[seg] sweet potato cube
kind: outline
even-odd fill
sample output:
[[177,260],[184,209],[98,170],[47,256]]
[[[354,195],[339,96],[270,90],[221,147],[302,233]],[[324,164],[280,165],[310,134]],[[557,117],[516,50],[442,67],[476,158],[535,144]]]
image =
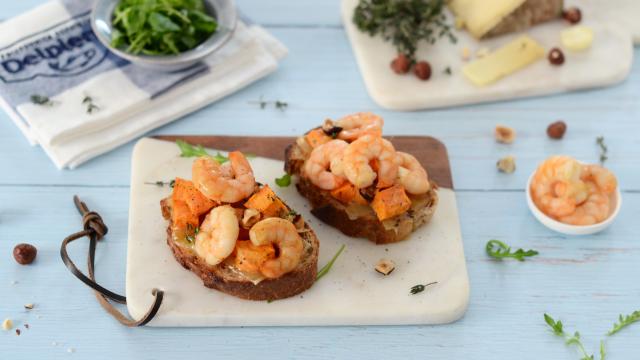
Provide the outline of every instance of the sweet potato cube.
[[288,207],[278,198],[276,197],[273,203],[266,209],[262,212],[264,217],[282,217],[286,216],[289,212],[290,211]]
[[176,178],[175,181],[172,196],[174,203],[177,201],[181,201],[185,203],[193,214],[197,217],[210,211],[216,204],[216,203],[203,195],[194,185],[191,181],[179,178]]
[[367,205],[368,203],[362,196],[357,188],[352,184],[346,181],[344,184],[337,188],[331,191],[331,195],[339,201],[345,204],[348,204],[354,202],[363,205]]
[[268,185],[264,185],[259,191],[255,193],[245,202],[244,206],[247,208],[251,208],[263,213],[276,201],[277,195],[273,191]]
[[186,229],[190,227],[197,228],[199,224],[199,220],[198,216],[193,214],[186,203],[186,202],[179,200],[173,200],[172,205],[172,225],[180,229]]
[[332,140],[331,136],[326,135],[322,129],[319,128],[317,129],[312,130],[305,135],[305,139],[309,145],[313,148],[328,142]]
[[404,188],[400,185],[395,185],[391,187],[377,192],[371,204],[372,207],[380,221],[388,219],[406,212],[411,206],[411,201],[407,195]]

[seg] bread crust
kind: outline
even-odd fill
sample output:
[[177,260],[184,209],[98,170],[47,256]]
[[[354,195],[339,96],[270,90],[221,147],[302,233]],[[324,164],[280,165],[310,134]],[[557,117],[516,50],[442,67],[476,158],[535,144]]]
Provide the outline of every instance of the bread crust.
[[[194,273],[202,280],[205,287],[211,288],[243,299],[259,301],[271,301],[290,297],[302,293],[314,284],[317,274],[317,263],[319,251],[319,242],[313,230],[305,223],[305,230],[300,234],[305,244],[305,251],[303,259],[297,268],[277,279],[265,279],[256,284],[249,280],[233,274],[229,266],[224,263],[214,266],[207,264],[204,260],[197,256],[191,248],[180,244],[173,239],[171,225],[167,226],[167,243],[177,261],[186,269]],[[171,209],[169,199],[163,199],[160,205],[164,219],[170,219]]]
[[298,175],[296,186],[299,193],[309,200],[312,208],[311,213],[324,222],[336,228],[346,235],[353,237],[364,237],[377,244],[387,244],[404,240],[419,227],[427,223],[432,219],[438,204],[437,186],[433,181],[430,191],[406,213],[384,222],[379,221],[373,210],[363,212],[354,217],[353,211],[349,212],[349,208],[331,196],[330,192],[320,189],[304,177],[300,176],[305,159],[304,151],[296,144],[291,144],[285,151],[285,171],[290,174]]

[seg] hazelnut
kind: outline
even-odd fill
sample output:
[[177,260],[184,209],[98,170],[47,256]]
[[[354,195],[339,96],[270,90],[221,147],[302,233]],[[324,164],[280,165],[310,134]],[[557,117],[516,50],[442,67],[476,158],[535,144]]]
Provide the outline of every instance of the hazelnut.
[[414,73],[419,79],[424,80],[428,80],[431,76],[432,71],[429,63],[425,61],[421,61],[417,63],[416,64],[414,68]]
[[2,322],[2,326],[3,330],[8,331],[12,329],[13,328],[13,324],[12,320],[7,318]]
[[24,307],[24,308],[28,310],[32,310],[34,308],[34,304],[32,303],[27,303],[29,304],[25,304]]
[[579,8],[575,7],[571,7],[563,11],[562,15],[565,20],[572,24],[576,24],[580,22],[582,18],[581,10]]
[[390,274],[395,268],[395,264],[393,261],[386,259],[381,259],[379,261],[375,267],[375,270],[379,273],[386,276]]
[[497,162],[497,167],[500,172],[507,173],[513,173],[516,169],[515,158],[512,156],[508,156],[501,159]]
[[391,67],[395,73],[400,74],[405,74],[409,71],[411,64],[411,62],[408,57],[404,54],[398,54],[398,55],[391,63]]
[[13,255],[16,261],[17,262],[22,265],[27,265],[32,263],[35,259],[37,254],[37,250],[35,246],[26,243],[22,243],[15,246],[13,251]]
[[558,48],[554,48],[552,49],[551,49],[548,55],[548,59],[551,64],[557,66],[561,65],[565,62],[565,58],[563,52]]
[[567,129],[567,124],[563,121],[558,121],[549,125],[547,129],[547,133],[550,138],[555,139],[562,139]]
[[500,143],[509,144],[513,143],[516,137],[516,133],[515,130],[509,127],[504,126],[500,125],[497,125],[495,129],[495,139]]

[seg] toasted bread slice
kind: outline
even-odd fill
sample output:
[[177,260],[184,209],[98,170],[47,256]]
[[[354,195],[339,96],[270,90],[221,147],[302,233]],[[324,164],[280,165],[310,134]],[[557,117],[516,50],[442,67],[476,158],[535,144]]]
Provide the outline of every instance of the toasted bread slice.
[[433,216],[438,203],[437,186],[433,181],[430,191],[424,195],[411,197],[412,204],[410,209],[402,214],[384,221],[380,221],[371,207],[363,205],[353,204],[346,205],[334,198],[329,191],[323,190],[314,185],[311,181],[300,175],[304,164],[311,151],[303,141],[298,141],[285,149],[285,171],[290,174],[298,176],[297,188],[299,193],[308,199],[312,207],[311,212],[322,221],[338,229],[346,235],[354,237],[363,237],[378,244],[385,244],[397,242],[405,239],[419,227],[429,222]]
[[[277,279],[261,279],[251,278],[239,271],[230,262],[223,262],[215,266],[208,265],[202,258],[198,257],[192,247],[174,239],[171,224],[167,229],[167,242],[178,262],[186,269],[191,271],[201,278],[205,286],[243,299],[261,301],[270,301],[294,296],[310,288],[316,280],[319,249],[319,242],[315,234],[308,224],[304,223],[304,227],[299,232],[304,244],[304,248],[302,258],[297,268]],[[160,202],[163,218],[171,220],[171,198],[165,198]]]

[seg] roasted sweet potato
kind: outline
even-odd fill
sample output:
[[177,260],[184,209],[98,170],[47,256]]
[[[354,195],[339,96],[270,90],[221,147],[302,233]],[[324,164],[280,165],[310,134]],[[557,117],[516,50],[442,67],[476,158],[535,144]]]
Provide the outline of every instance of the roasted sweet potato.
[[236,242],[235,253],[236,255],[234,263],[239,270],[249,273],[260,273],[260,266],[266,261],[276,257],[275,249],[271,246],[255,246],[249,241],[241,240]]
[[400,185],[395,185],[391,187],[377,192],[371,204],[372,207],[380,221],[385,220],[404,213],[411,207],[411,201],[407,195],[404,188]]
[[349,204],[353,202],[363,205],[367,205],[368,203],[362,196],[357,188],[349,182],[345,182],[343,185],[331,191],[331,195],[339,201],[345,204]]
[[187,229],[188,227],[197,228],[199,225],[199,220],[198,216],[194,214],[189,208],[185,201],[177,200],[173,199],[172,204],[172,210],[171,214],[172,220],[172,224],[176,227],[180,229]]
[[259,191],[255,193],[245,202],[244,207],[254,209],[262,213],[270,207],[278,197],[268,185],[264,185]]
[[328,142],[332,140],[331,136],[326,135],[322,129],[318,128],[310,131],[306,134],[305,135],[305,139],[308,144],[313,148],[314,148],[320,145]]
[[193,214],[197,217],[210,211],[216,204],[215,202],[205,197],[194,185],[191,181],[180,178],[176,178],[175,181],[172,196],[172,201],[181,201],[185,203]]

